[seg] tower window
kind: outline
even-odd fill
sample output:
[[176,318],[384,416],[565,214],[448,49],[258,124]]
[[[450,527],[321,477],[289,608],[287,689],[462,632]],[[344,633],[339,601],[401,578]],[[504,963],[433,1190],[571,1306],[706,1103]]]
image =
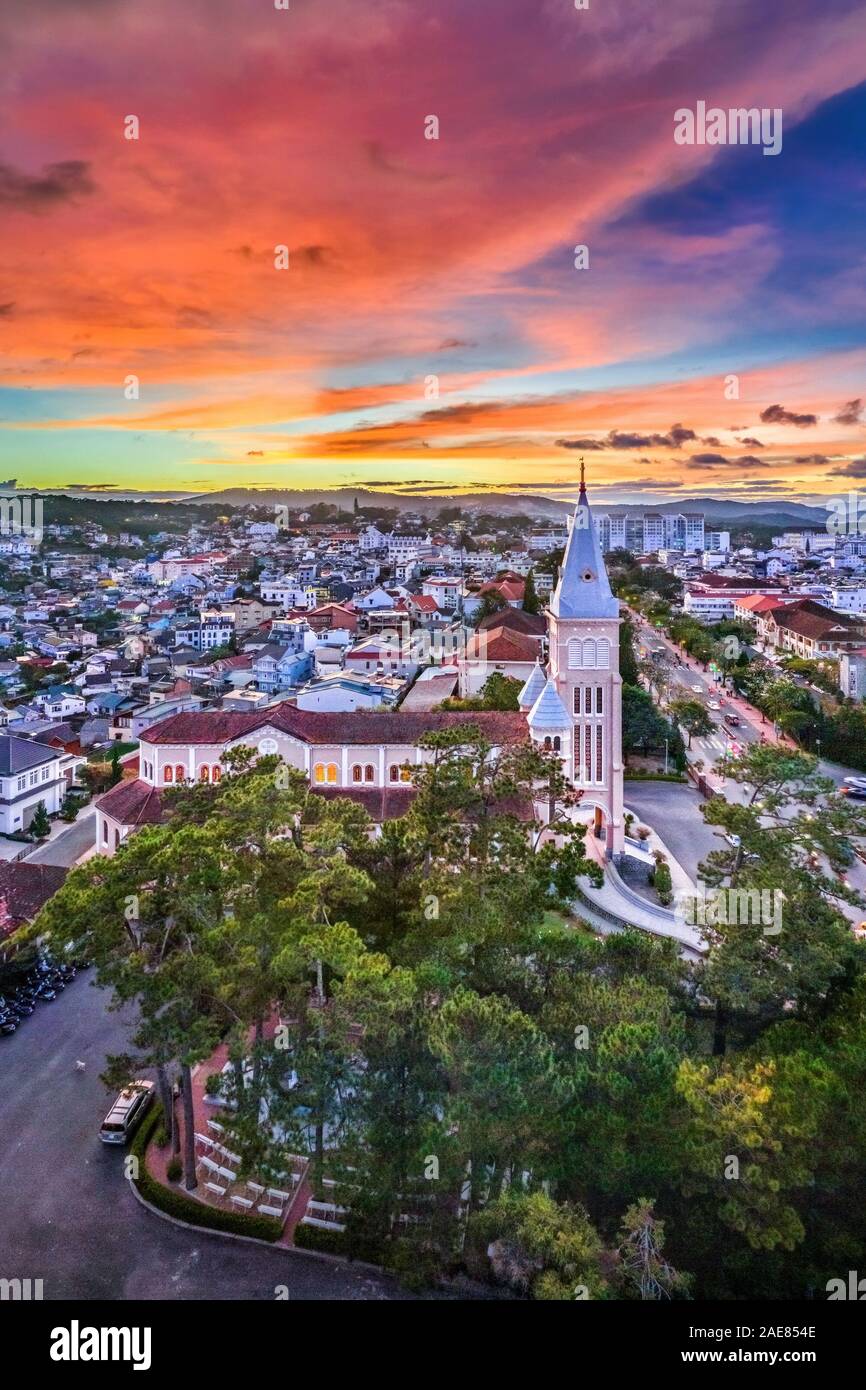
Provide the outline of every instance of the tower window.
[[584,711],[587,715],[592,713],[592,689],[589,685],[584,688]]
[[578,686],[573,689],[573,713],[578,716],[581,712],[581,687]]
[[599,725],[596,728],[596,758],[595,779],[597,783],[603,782],[603,727]]
[[586,724],[584,731],[584,751],[585,773],[586,781],[590,781],[592,777],[592,725]]
[[603,713],[603,686],[596,686],[596,701],[595,712],[599,715]]

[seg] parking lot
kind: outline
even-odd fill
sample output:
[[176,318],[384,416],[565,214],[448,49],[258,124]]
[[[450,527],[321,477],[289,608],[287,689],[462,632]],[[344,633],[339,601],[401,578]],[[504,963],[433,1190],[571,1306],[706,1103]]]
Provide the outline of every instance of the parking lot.
[[124,1148],[101,1144],[97,1132],[113,1096],[98,1079],[107,1055],[130,1051],[128,1012],[109,1013],[106,994],[91,987],[92,971],[81,974],[52,1002],[41,1003],[13,1034],[0,1038],[0,1278],[43,1278],[45,1299],[101,1299],[272,1300],[278,1285],[286,1286],[292,1300],[405,1298],[390,1280],[356,1268],[175,1226],[141,1207],[123,1175]]

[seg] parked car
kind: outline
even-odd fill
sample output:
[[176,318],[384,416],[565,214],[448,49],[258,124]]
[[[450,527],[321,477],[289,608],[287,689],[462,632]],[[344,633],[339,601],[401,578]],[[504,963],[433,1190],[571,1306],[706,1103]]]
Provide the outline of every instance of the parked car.
[[103,1143],[125,1144],[136,1129],[152,1101],[154,1090],[154,1082],[147,1080],[136,1080],[119,1094],[105,1118],[100,1131],[100,1137]]

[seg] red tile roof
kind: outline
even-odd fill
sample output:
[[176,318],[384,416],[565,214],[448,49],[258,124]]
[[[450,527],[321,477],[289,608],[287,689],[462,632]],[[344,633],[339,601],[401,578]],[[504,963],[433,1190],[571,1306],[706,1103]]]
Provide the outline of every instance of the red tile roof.
[[538,644],[534,637],[517,632],[509,632],[503,627],[491,627],[475,634],[467,642],[466,657],[470,660],[486,660],[492,662],[518,662],[534,664],[538,655]]
[[95,800],[95,804],[101,811],[122,825],[137,826],[148,824],[159,824],[162,819],[162,801],[160,791],[144,781],[136,779],[123,781]]
[[4,920],[0,926],[0,937],[8,936],[22,924],[33,920],[41,908],[63,884],[68,872],[67,868],[46,864],[21,861],[0,863],[0,900],[5,906]]
[[547,631],[547,625],[545,617],[541,614],[530,614],[520,609],[508,607],[488,615],[478,625],[478,631],[501,627],[510,629],[514,631],[531,635],[537,638],[545,636]]
[[378,823],[401,817],[407,813],[417,792],[413,786],[403,786],[393,787],[365,787],[333,788],[311,787],[312,791],[328,800],[347,798],[363,806],[373,820]]
[[257,712],[205,711],[180,713],[143,732],[142,738],[146,743],[174,745],[233,743],[266,726],[271,726],[306,743],[314,745],[414,745],[424,732],[472,724],[477,725],[494,745],[518,743],[527,737],[526,719],[521,713],[482,712],[478,713],[434,713],[403,711],[359,711],[344,713],[299,710],[295,705],[286,702]]

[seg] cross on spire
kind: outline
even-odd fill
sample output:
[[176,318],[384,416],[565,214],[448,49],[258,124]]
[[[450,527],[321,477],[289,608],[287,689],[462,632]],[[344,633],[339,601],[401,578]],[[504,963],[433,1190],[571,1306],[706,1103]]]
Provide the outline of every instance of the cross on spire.
[[580,490],[581,492],[585,491],[585,467],[584,456],[581,456],[579,460],[580,468]]

